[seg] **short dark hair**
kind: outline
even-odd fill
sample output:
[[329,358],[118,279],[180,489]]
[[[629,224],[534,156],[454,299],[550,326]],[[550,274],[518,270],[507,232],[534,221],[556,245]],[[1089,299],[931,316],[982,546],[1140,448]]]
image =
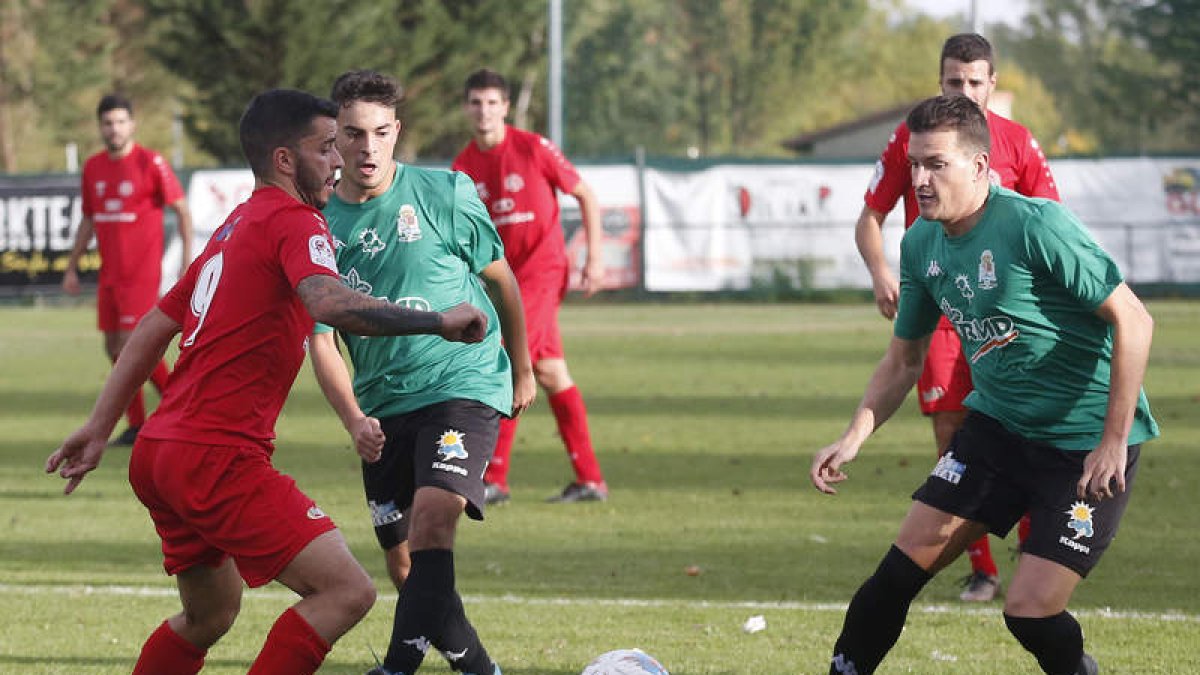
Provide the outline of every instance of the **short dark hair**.
[[287,89],[273,89],[258,94],[251,100],[241,118],[239,125],[239,133],[242,150],[255,176],[266,177],[270,170],[272,150],[281,147],[295,147],[299,140],[310,132],[313,120],[318,117],[337,118],[338,108],[333,102],[302,91]]
[[943,72],[945,59],[951,58],[964,63],[970,63],[981,60],[987,61],[989,68],[989,75],[994,74],[994,58],[992,46],[983,36],[975,33],[960,33],[952,36],[946,40],[943,46],[939,63],[939,73]]
[[472,73],[466,80],[464,87],[464,98],[466,98],[472,90],[496,89],[500,91],[504,100],[509,100],[509,86],[505,78],[498,72],[487,68],[483,68]]
[[97,120],[106,113],[113,110],[125,109],[132,118],[133,114],[133,105],[129,98],[116,93],[104,95],[100,100],[96,112]]
[[990,152],[990,135],[986,115],[978,105],[967,96],[958,94],[951,96],[939,96],[927,99],[918,104],[908,115],[906,121],[909,131],[913,134],[938,130],[952,130],[957,132],[959,145],[977,152]]
[[373,70],[353,70],[344,73],[337,78],[332,87],[330,97],[338,106],[345,107],[356,101],[362,101],[384,105],[396,109],[404,99],[404,89],[396,79]]

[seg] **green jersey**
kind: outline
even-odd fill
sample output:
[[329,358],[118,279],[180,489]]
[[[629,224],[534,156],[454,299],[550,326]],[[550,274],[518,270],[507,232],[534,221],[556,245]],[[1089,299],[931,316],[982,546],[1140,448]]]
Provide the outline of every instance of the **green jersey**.
[[[453,343],[433,335],[389,337],[370,337],[342,334],[354,366],[353,388],[364,413],[378,418],[411,412],[449,399],[470,399],[489,405],[504,414],[510,414],[513,397],[510,362],[502,346],[498,316],[477,274],[490,264],[504,257],[503,245],[485,207],[480,202],[473,182],[464,174],[397,164],[394,181],[386,193],[360,204],[347,203],[334,195],[323,210],[333,237],[341,280],[350,288],[414,309],[443,311],[465,301],[481,309],[489,319],[486,337],[478,344]],[[329,332],[331,328],[318,323],[317,332]]]
[[[901,246],[901,296],[893,333],[901,339],[918,339],[930,333],[943,313],[956,327],[975,385],[963,404],[997,419],[1014,433],[1064,449],[1085,451],[1093,449],[1101,437],[1108,403],[1113,342],[1111,326],[1094,313],[1123,280],[1117,266],[1066,208],[1052,200],[1028,198],[993,185],[980,221],[966,234],[949,238],[940,223],[918,219],[904,236]],[[1128,443],[1137,444],[1159,435],[1144,393],[1140,393]]]

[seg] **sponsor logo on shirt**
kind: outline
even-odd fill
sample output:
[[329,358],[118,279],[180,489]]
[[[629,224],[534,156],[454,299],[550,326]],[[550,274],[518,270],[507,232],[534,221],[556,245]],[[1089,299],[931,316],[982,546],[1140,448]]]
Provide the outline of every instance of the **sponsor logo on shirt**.
[[386,249],[386,243],[382,240],[374,229],[366,229],[361,231],[358,238],[359,244],[363,251],[373,260],[376,254]]
[[421,239],[422,233],[415,208],[410,204],[404,204],[399,209],[397,219],[397,236],[401,242],[410,243]]
[[952,324],[964,343],[982,343],[969,358],[973,364],[992,350],[1002,348],[1017,339],[1020,334],[1011,318],[1002,315],[979,319],[975,318],[968,319],[962,312],[954,307],[947,298],[941,298],[939,305],[943,313]]
[[326,236],[322,234],[311,235],[308,243],[309,247],[310,260],[315,264],[326,267],[332,271],[337,272],[335,255],[331,244]]
[[974,297],[974,291],[971,286],[969,278],[964,274],[960,274],[955,277],[955,284],[963,297],[969,300]]
[[308,509],[307,513],[307,517],[312,520],[318,520],[323,518],[327,518],[327,515],[318,507],[314,505]]
[[939,459],[935,467],[931,473],[932,476],[945,480],[955,485],[959,484],[966,470],[966,465],[953,458],[953,452],[947,452],[944,456]]

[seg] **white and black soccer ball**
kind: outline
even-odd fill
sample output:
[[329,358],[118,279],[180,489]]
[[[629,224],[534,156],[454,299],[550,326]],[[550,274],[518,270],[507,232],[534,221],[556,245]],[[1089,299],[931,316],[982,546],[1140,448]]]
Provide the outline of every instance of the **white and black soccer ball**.
[[667,669],[653,657],[638,649],[620,649],[603,653],[585,667],[580,675],[669,675]]

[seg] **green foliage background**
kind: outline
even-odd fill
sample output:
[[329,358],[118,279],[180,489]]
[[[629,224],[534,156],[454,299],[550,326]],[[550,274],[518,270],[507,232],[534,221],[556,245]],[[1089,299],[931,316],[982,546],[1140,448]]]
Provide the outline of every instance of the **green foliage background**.
[[[408,87],[407,126],[399,152],[404,159],[447,159],[468,139],[460,112],[461,84],[469,72],[486,65],[507,74],[514,87],[513,121],[520,127],[546,130],[547,0],[333,0],[311,3],[288,0],[7,0],[0,4],[0,172],[57,172],[66,167],[62,146],[75,142],[84,156],[98,148],[93,109],[100,95],[115,89],[130,94],[138,106],[142,142],[159,149],[180,148],[185,166],[240,165],[235,123],[252,93],[284,85],[325,94],[335,76],[349,68],[374,68],[397,75]],[[900,0],[663,0],[570,0],[564,3],[565,144],[572,155],[629,156],[637,146],[659,155],[788,156],[780,141],[936,93],[937,54],[944,38],[965,28],[965,18],[937,21],[916,13]],[[1030,0],[1024,23],[984,27],[999,51],[1000,86],[1015,93],[1014,113],[1052,154],[1194,151],[1200,123],[1196,66],[1200,41],[1200,3],[1195,0]]]

